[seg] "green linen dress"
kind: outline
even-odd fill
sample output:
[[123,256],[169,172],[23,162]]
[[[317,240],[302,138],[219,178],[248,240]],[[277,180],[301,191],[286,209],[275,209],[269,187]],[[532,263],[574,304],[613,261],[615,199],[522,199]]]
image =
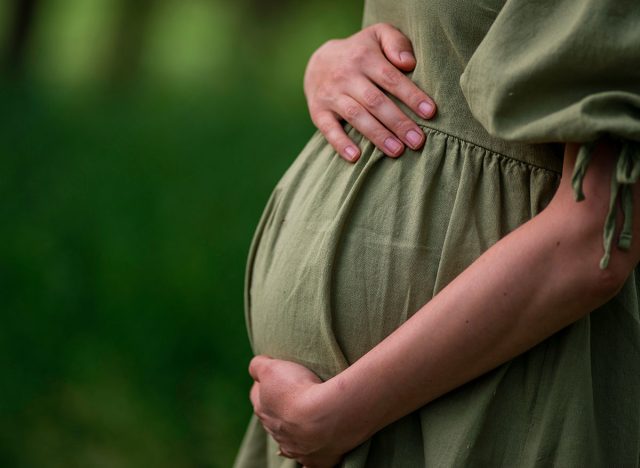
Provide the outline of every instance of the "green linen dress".
[[[246,318],[254,353],[299,362],[326,380],[347,367],[392,332],[495,242],[540,212],[551,199],[558,184],[562,162],[562,142],[590,143],[605,135],[621,140],[624,151],[613,188],[634,182],[640,171],[640,48],[640,4],[635,0],[368,0],[365,7],[364,25],[385,21],[396,26],[412,40],[419,63],[410,77],[437,101],[439,112],[433,121],[417,120],[427,134],[425,148],[389,159],[351,128],[348,133],[364,147],[360,160],[352,165],[339,158],[319,133],[314,136],[277,185],[261,218],[249,255],[246,286]],[[640,334],[639,281],[635,272],[615,299],[517,358],[447,394],[384,429],[344,457],[343,467],[640,467]],[[276,456],[277,446],[253,418],[236,461],[236,467],[294,467],[296,462]],[[582,151],[576,188],[587,167],[588,153]]]

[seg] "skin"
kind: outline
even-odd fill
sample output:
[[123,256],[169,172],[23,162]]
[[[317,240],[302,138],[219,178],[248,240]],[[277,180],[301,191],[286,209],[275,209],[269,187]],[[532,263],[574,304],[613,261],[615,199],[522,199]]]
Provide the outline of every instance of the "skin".
[[566,144],[561,183],[552,201],[542,212],[496,243],[400,327],[351,366],[326,382],[322,382],[313,372],[295,363],[258,356],[251,361],[249,371],[255,381],[250,394],[255,414],[280,446],[284,455],[308,467],[330,467],[338,463],[344,454],[372,436],[375,432],[451,390],[523,353],[561,329],[585,316],[615,295],[640,259],[640,203],[640,191],[633,187],[634,208],[633,243],[629,252],[614,249],[609,267],[605,271],[598,268],[602,252],[602,227],[608,208],[611,175],[618,148],[606,141],[597,147],[584,182],[585,201],[575,202],[570,182],[579,145]]
[[354,162],[360,157],[360,149],[346,134],[341,123],[344,119],[388,156],[399,157],[407,147],[416,150],[423,146],[426,137],[420,127],[393,102],[382,90],[398,98],[423,119],[431,119],[437,113],[434,101],[402,73],[415,69],[416,63],[411,44],[407,37],[390,25],[382,23],[368,27],[346,39],[328,41],[312,55],[305,72],[304,87],[311,118],[314,123],[338,153],[347,161]]

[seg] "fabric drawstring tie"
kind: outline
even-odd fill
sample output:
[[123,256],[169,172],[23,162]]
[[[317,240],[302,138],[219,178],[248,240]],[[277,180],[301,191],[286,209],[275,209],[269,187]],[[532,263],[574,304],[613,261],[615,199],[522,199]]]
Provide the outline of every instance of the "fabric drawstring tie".
[[[616,220],[616,207],[619,198],[624,218],[622,230],[617,243],[618,248],[626,251],[630,248],[632,239],[633,205],[632,186],[640,177],[640,146],[633,141],[621,141],[621,148],[611,180],[611,189],[608,213],[605,220],[603,236],[604,246],[604,255],[600,262],[600,269],[607,269],[610,260],[613,240],[615,234]],[[591,160],[596,143],[583,143],[578,153],[572,177],[572,186],[576,200],[580,201],[585,199],[582,187],[587,168]]]

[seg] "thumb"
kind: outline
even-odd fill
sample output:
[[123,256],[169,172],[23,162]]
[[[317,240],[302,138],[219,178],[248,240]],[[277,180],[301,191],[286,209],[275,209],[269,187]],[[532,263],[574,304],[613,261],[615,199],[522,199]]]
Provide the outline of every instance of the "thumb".
[[416,61],[411,42],[404,34],[390,24],[382,23],[374,26],[373,30],[376,38],[380,45],[383,52],[388,60],[395,66],[401,70],[406,71],[412,71],[415,67]]
[[271,358],[266,356],[260,355],[255,357],[250,361],[249,368],[249,373],[253,379],[257,382],[259,382],[262,375],[264,375],[265,371],[270,365]]

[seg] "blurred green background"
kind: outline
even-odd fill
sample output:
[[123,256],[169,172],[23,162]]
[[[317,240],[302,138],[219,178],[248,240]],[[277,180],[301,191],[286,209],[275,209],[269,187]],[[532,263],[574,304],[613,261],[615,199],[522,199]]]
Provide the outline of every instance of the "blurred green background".
[[251,354],[244,327],[242,291],[245,259],[253,231],[271,189],[313,131],[306,112],[301,83],[305,62],[314,49],[328,38],[346,36],[359,28],[362,3],[333,0],[0,0],[0,311],[0,467],[230,467],[250,413],[246,368]]

